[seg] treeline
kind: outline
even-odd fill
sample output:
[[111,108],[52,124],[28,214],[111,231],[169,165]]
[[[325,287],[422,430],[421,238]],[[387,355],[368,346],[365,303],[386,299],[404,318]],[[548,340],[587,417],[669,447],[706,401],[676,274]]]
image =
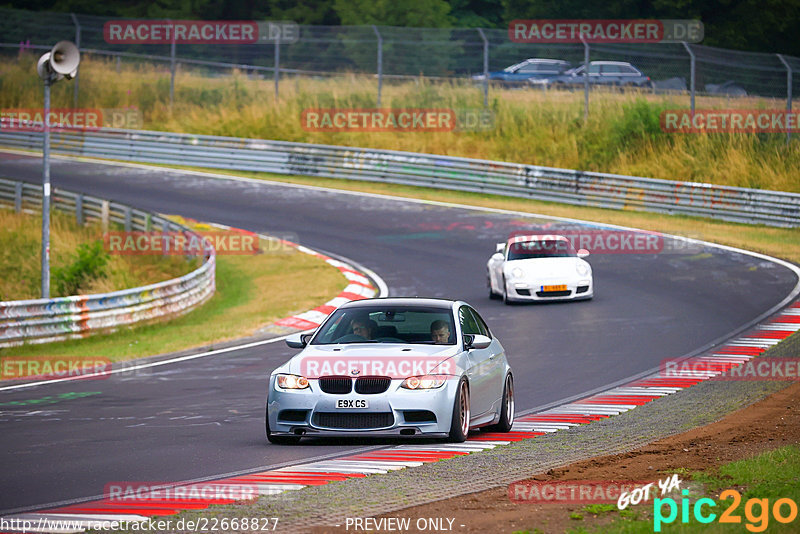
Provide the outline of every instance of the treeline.
[[256,20],[293,20],[300,24],[329,25],[359,25],[368,24],[417,27],[467,27],[504,28],[513,19],[652,19],[700,19],[705,25],[704,44],[747,51],[776,52],[800,56],[800,41],[797,28],[800,24],[800,0],[609,0],[599,1],[575,0],[248,0],[155,0],[151,2],[126,0],[7,0],[4,6],[34,10],[69,12],[106,16],[145,18]]

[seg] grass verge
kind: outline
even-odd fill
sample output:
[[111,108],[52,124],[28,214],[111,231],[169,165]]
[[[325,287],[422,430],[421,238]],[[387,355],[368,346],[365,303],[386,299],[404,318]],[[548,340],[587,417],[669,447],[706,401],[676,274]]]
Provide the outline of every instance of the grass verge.
[[[200,265],[197,259],[188,260],[177,256],[126,256],[105,254],[102,245],[102,231],[98,220],[83,226],[78,225],[74,216],[53,210],[51,214],[51,296],[56,297],[78,294],[103,293],[121,289],[148,285],[184,275]],[[41,261],[40,257],[41,237],[41,213],[17,213],[7,209],[0,209],[0,289],[0,300],[20,300],[41,298]]]
[[[122,329],[112,333],[43,345],[31,345],[2,349],[0,358],[33,356],[78,357],[96,356],[116,361],[192,348],[251,335],[261,327],[283,317],[315,307],[338,294],[347,283],[339,271],[319,259],[290,248],[280,250],[256,255],[239,255],[217,256],[216,294],[201,307],[185,315],[167,322]],[[265,242],[261,250],[270,250]]]
[[[671,506],[655,500],[620,511],[614,505],[587,506],[578,515],[617,515],[610,524],[590,530],[580,527],[568,530],[568,534],[650,534],[654,532],[680,533],[689,532],[777,532],[797,532],[798,527],[797,506],[800,501],[800,449],[796,446],[787,446],[756,455],[746,459],[725,464],[716,469],[691,473],[690,479],[694,488],[686,498],[674,494],[676,517],[669,521]],[[713,504],[706,500],[699,510],[705,518],[713,517],[711,521],[701,522],[695,514],[696,503],[702,498],[712,499]],[[731,520],[723,524],[722,518],[726,512]],[[683,509],[689,507],[684,521]],[[780,521],[776,516],[776,512],[786,521]],[[654,521],[655,516],[659,517],[658,526]]]

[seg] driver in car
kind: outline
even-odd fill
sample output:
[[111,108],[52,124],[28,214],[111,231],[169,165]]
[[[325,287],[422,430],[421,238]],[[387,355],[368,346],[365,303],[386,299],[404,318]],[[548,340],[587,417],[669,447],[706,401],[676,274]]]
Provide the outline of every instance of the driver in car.
[[377,329],[377,323],[367,317],[360,317],[353,319],[351,325],[353,334],[368,340],[374,339],[374,336]]
[[437,320],[432,322],[430,327],[431,333],[431,338],[435,344],[446,344],[449,342],[450,332],[449,324],[443,320]]

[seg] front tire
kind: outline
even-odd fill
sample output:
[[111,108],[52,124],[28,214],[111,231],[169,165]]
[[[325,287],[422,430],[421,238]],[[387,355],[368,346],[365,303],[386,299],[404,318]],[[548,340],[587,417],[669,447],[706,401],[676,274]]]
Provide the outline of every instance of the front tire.
[[510,300],[508,297],[508,292],[507,285],[505,281],[505,279],[503,279],[503,283],[502,300],[503,304],[508,305],[512,302]]
[[506,377],[503,393],[500,420],[496,424],[486,427],[488,431],[505,433],[510,431],[513,425],[515,414],[514,392],[513,385],[513,376],[509,373]]
[[274,444],[285,445],[293,445],[299,443],[301,436],[288,436],[276,435],[271,432],[269,425],[269,413],[267,407],[265,417],[265,426],[266,436],[269,442]]
[[469,432],[470,412],[469,390],[467,382],[465,378],[461,378],[458,387],[454,403],[449,440],[453,442],[464,442],[467,438]]
[[490,275],[487,275],[487,281],[489,297],[492,300],[498,299],[500,297],[494,291],[492,287]]

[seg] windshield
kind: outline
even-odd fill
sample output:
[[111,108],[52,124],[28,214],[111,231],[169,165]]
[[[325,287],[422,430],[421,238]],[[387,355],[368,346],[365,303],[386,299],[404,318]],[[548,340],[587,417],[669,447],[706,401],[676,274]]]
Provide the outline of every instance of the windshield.
[[527,64],[527,60],[519,63],[510,66],[503,69],[503,72],[512,73],[516,71],[521,66]]
[[531,259],[553,257],[573,257],[578,256],[568,240],[532,240],[534,241],[519,242],[511,244],[509,248],[507,260]]
[[366,343],[398,343],[455,345],[455,331],[452,314],[449,309],[418,306],[386,307],[377,305],[371,306],[336,310],[321,327],[318,333],[312,341],[311,345]]

